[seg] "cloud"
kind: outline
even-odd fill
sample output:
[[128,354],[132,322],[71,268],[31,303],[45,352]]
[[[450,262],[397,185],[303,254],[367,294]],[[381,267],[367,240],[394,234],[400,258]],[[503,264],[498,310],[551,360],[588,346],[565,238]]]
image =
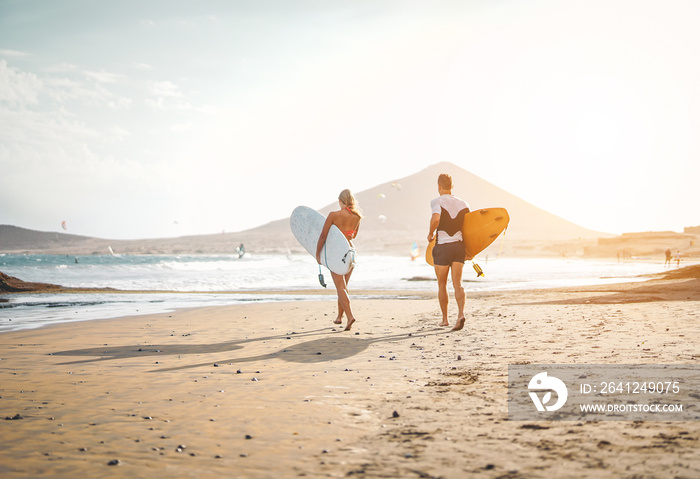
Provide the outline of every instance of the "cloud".
[[51,73],[64,72],[73,72],[78,70],[77,66],[73,64],[62,62],[62,63],[55,65],[50,66],[45,69],[45,71]]
[[154,70],[154,67],[146,63],[140,62],[138,62],[134,64],[133,67],[138,70],[143,70],[147,71],[150,70]]
[[18,108],[30,104],[36,104],[40,93],[43,87],[43,83],[35,74],[23,72],[9,66],[5,60],[0,60],[0,102],[6,103],[13,108]]
[[180,90],[178,86],[169,81],[155,81],[150,83],[149,89],[151,94],[156,98],[145,98],[144,103],[155,110],[162,111],[190,111],[194,109],[192,104],[182,99],[184,95]]
[[[131,99],[123,96],[118,97],[104,86],[123,80],[125,76],[102,71],[98,72],[86,71],[82,72],[85,76],[81,78],[76,73],[80,71],[73,65],[64,63],[54,66],[47,70],[47,74],[40,76],[35,73],[21,70],[8,64],[6,60],[0,60],[0,106],[13,110],[21,110],[30,108],[51,111],[59,105],[65,106],[72,101],[78,101],[84,104],[95,106],[105,106],[113,109],[128,108],[133,104]],[[85,81],[84,77],[96,81],[94,82]]]
[[90,106],[97,107],[106,106],[112,108],[125,108],[130,106],[131,100],[123,98],[117,98],[109,89],[105,88],[104,83],[91,83],[65,77],[45,77],[43,80],[45,87],[43,94],[49,99],[57,103],[64,105],[71,101],[77,101]]
[[90,79],[94,80],[100,83],[117,83],[126,77],[122,75],[106,72],[102,70],[98,72],[85,70],[87,71],[83,71],[83,74]]
[[182,94],[177,86],[171,82],[167,81],[160,81],[156,82],[151,82],[151,91],[155,96],[160,97],[175,97],[179,98],[182,97]]
[[7,186],[13,174],[17,175],[25,171],[42,171],[48,177],[59,175],[64,171],[79,170],[78,165],[99,162],[101,150],[104,154],[112,152],[108,144],[120,143],[130,137],[130,132],[113,124],[118,121],[105,113],[117,108],[128,108],[132,101],[124,97],[118,97],[104,87],[102,83],[91,84],[83,80],[50,74],[40,76],[8,65],[5,60],[0,60],[0,123],[3,127],[0,131],[0,143],[2,154],[0,158],[0,168],[4,173],[0,179],[0,188]]
[[159,97],[155,99],[156,100],[148,98],[144,100],[146,105],[147,105],[155,110],[162,111],[189,111],[193,109],[192,105],[188,102],[177,101],[171,102],[166,101],[163,97]]
[[132,134],[127,130],[118,126],[116,126],[110,129],[112,134],[113,134],[115,139],[118,140],[122,141],[128,137]]
[[113,109],[125,109],[130,108],[133,103],[132,99],[125,97],[120,97],[116,99],[108,102],[108,106]]
[[0,56],[13,57],[25,57],[30,55],[29,53],[15,50],[7,49],[0,49]]
[[170,129],[171,131],[180,133],[183,132],[187,132],[192,131],[194,125],[191,121],[186,123],[173,125]]

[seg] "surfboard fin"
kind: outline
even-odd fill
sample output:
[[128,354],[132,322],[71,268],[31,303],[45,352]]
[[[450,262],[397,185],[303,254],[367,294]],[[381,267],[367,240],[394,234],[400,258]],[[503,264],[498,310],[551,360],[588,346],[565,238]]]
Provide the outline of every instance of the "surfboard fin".
[[324,280],[324,277],[321,270],[321,266],[319,264],[319,273],[318,278],[320,283],[322,287],[326,288],[327,286]]
[[477,277],[485,276],[485,275],[481,267],[477,264],[473,262],[472,262],[474,270],[476,271]]
[[346,252],[342,259],[342,261],[345,265],[347,258],[348,260],[348,255],[350,255],[350,263],[351,267],[354,267],[356,263],[355,262],[356,252],[354,248],[352,248]]

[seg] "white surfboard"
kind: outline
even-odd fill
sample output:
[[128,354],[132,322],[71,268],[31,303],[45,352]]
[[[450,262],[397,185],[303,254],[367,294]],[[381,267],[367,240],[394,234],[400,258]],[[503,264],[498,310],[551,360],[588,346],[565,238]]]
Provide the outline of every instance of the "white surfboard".
[[[292,213],[290,219],[290,226],[294,235],[301,245],[315,258],[318,241],[327,217],[313,209],[305,206],[298,206]],[[334,273],[343,275],[348,273],[354,264],[355,254],[347,239],[336,226],[332,224],[320,256],[322,264]]]

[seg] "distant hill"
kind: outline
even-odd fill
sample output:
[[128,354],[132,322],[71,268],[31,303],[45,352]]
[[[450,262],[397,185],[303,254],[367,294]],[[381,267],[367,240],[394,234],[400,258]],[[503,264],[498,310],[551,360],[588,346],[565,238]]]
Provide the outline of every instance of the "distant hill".
[[[385,250],[406,252],[411,242],[416,241],[421,245],[426,243],[430,214],[430,200],[437,197],[437,178],[442,172],[452,175],[455,185],[453,193],[467,201],[473,210],[490,207],[506,207],[510,216],[510,224],[505,235],[512,248],[512,242],[528,244],[589,240],[613,235],[586,229],[541,209],[451,163],[443,162],[431,166],[410,176],[394,180],[354,194],[365,216],[361,224],[360,233],[356,242],[358,248],[366,251]],[[274,232],[282,236],[289,230],[288,220],[284,219],[267,224],[258,230],[269,233]],[[320,210],[324,215],[338,208],[336,201]],[[490,249],[500,247],[500,238]],[[295,243],[290,234],[287,239]]]
[[[209,235],[186,236],[175,238],[144,239],[136,240],[114,240],[74,235],[57,232],[41,232],[8,225],[0,225],[0,253],[29,254],[55,254],[78,255],[109,254],[111,249],[117,254],[217,254],[233,253],[240,242],[247,240],[253,242],[257,239],[257,232],[251,236],[245,233],[234,233]],[[265,244],[263,249],[267,251],[282,250],[273,244]]]
[[[421,238],[426,237],[430,214],[429,201],[437,196],[437,177],[442,173],[449,173],[453,178],[455,186],[453,193],[467,201],[473,210],[491,207],[503,207],[508,210],[511,220],[507,232],[510,238],[520,240],[565,240],[581,238],[596,238],[607,234],[584,228],[545,211],[515,196],[469,172],[451,163],[443,162],[431,166],[413,175],[380,185],[357,194],[358,200],[367,217],[362,226],[364,230],[403,230],[413,232]],[[387,218],[383,223],[379,218],[380,214]]]
[[[431,166],[412,175],[381,184],[355,194],[365,215],[356,244],[359,250],[367,252],[405,254],[414,240],[421,246],[425,245],[430,215],[429,201],[437,195],[437,176],[442,173],[452,174],[455,184],[454,193],[469,202],[472,209],[491,207],[505,207],[509,212],[511,220],[506,236],[507,247],[512,251],[514,245],[536,244],[588,240],[611,235],[586,229],[534,206],[454,164],[443,162]],[[290,231],[287,217],[243,232],[158,239],[132,240],[110,240],[57,233],[38,232],[7,225],[0,226],[0,252],[12,252],[66,254],[106,254],[110,245],[118,253],[164,254],[211,253],[232,253],[240,243],[244,243],[248,252],[303,252]],[[338,208],[335,201],[320,211],[325,214]],[[490,249],[500,247],[500,238]]]

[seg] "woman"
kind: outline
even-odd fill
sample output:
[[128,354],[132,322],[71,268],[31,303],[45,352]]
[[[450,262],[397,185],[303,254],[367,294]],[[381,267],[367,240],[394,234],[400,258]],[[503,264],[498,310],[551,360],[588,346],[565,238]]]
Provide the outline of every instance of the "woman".
[[[362,215],[355,199],[350,190],[346,189],[340,193],[338,198],[340,207],[339,211],[331,212],[327,218],[318,241],[316,256],[318,264],[321,264],[320,255],[330,229],[332,225],[336,225],[346,237],[353,247],[352,241],[357,235]],[[342,275],[331,272],[332,278],[336,288],[338,297],[338,315],[334,322],[336,324],[342,324],[343,313],[347,315],[347,323],[345,331],[349,331],[355,319],[351,309],[348,291],[348,283],[352,272],[352,268],[348,273]]]

